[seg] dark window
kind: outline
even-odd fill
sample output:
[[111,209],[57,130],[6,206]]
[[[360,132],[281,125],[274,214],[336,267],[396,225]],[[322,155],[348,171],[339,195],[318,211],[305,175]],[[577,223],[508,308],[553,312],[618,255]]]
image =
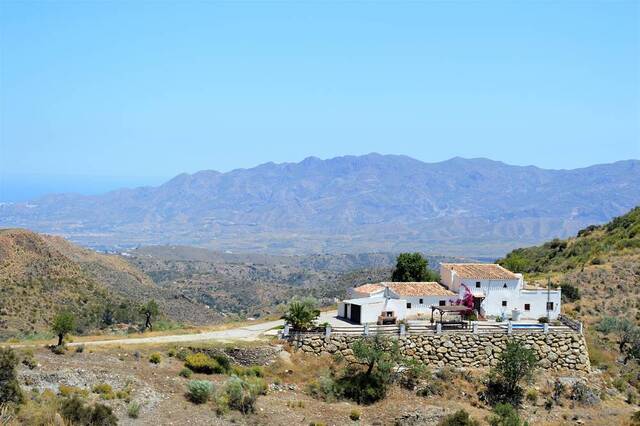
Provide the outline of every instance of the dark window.
[[423,298],[419,299],[419,304],[423,304],[423,299],[421,299]]
[[481,286],[481,282],[476,282],[475,286],[477,287],[475,288],[480,288]]
[[530,311],[530,304],[525,304],[524,306],[524,310],[526,311]]
[[406,305],[407,309],[411,309],[411,303],[407,303]]
[[547,308],[547,310],[553,310],[554,308],[554,302],[547,302],[546,306]]
[[439,302],[439,306],[444,306],[446,305],[446,301],[444,300],[440,300]]
[[502,306],[505,307],[507,306],[507,301],[505,300],[502,301]]

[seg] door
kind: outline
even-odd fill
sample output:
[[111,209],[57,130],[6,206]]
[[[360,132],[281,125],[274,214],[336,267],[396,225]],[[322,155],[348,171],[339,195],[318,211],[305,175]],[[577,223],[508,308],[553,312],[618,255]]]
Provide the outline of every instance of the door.
[[360,324],[361,318],[361,306],[353,304],[351,306],[351,321]]

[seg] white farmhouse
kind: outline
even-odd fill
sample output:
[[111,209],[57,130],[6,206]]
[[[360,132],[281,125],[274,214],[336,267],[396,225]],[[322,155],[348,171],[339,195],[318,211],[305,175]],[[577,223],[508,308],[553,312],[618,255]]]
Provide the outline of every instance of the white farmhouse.
[[457,294],[449,290],[436,282],[380,282],[382,283],[365,284],[351,289],[350,299],[340,302],[338,306],[338,316],[359,324],[376,323],[380,316],[392,317],[398,320],[417,317],[421,314],[431,314],[431,306],[444,306],[457,298]]
[[461,299],[468,289],[472,294],[474,299],[474,308],[484,317],[492,316],[505,318],[519,316],[525,319],[536,319],[547,315],[552,319],[556,319],[560,313],[561,303],[561,292],[560,288],[550,290],[543,288],[527,287],[521,274],[514,273],[496,264],[468,263],[441,263],[440,272],[442,283],[450,290],[458,294]]

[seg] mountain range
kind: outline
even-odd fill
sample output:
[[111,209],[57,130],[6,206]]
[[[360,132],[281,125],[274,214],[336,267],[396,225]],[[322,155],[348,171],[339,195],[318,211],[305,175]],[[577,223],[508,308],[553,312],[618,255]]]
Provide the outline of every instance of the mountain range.
[[640,203],[640,160],[629,160],[571,170],[548,170],[530,166],[514,166],[491,160],[455,158],[437,163],[427,163],[405,156],[369,154],[362,156],[345,156],[326,160],[310,157],[298,163],[268,163],[249,169],[239,169],[224,173],[209,170],[179,175],[160,186],[118,190],[95,196],[56,193],[26,203],[7,203],[0,205],[0,227],[20,227],[63,236],[77,243],[95,248],[114,249],[153,244],[195,245],[224,251],[286,254],[307,253],[395,252],[407,250],[470,256],[501,256],[511,249],[573,234],[587,225],[603,223]]

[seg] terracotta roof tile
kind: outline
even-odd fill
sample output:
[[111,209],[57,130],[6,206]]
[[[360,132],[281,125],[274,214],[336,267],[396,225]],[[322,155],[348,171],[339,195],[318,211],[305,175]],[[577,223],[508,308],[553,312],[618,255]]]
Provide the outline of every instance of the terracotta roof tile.
[[384,286],[378,284],[368,283],[370,284],[365,284],[354,288],[353,290],[359,293],[363,293],[370,294],[375,293],[379,291],[384,289]]
[[453,296],[457,295],[440,284],[436,282],[384,282],[380,284],[386,286],[392,291],[400,296]]
[[471,263],[442,263],[441,266],[447,269],[455,271],[460,278],[467,279],[494,279],[498,280],[505,279],[510,280],[519,278],[515,274],[499,265],[495,264]]

